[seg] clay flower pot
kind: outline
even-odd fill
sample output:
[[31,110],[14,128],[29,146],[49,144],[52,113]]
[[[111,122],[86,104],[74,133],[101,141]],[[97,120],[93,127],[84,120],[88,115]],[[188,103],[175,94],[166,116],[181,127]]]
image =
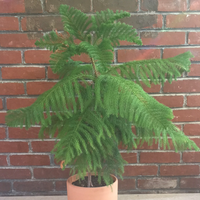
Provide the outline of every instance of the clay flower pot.
[[[72,183],[79,179],[79,177],[78,175],[74,175],[74,176],[69,177],[67,181],[67,188],[68,200],[117,200],[118,198],[118,179],[113,175],[111,175],[114,181],[112,185],[111,186],[95,187],[81,187],[73,185]],[[63,163],[63,161],[61,164],[61,168]]]

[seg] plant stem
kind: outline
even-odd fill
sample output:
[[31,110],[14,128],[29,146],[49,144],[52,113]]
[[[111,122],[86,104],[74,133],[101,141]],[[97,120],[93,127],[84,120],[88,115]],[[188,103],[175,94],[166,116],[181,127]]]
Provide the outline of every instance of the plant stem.
[[93,70],[96,77],[98,77],[98,73],[96,68],[95,63],[93,58],[91,58],[91,61],[93,66]]
[[92,173],[88,172],[88,187],[91,187],[91,174]]

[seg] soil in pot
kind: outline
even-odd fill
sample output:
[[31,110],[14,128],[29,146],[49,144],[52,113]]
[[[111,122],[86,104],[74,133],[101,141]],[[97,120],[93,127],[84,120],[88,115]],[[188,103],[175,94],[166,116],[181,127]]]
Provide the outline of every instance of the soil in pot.
[[[93,187],[103,187],[107,185],[105,183],[102,178],[101,183],[98,182],[98,176],[91,176],[92,183]],[[80,179],[72,183],[73,185],[81,187],[88,187],[88,178],[87,176],[82,180],[80,180]]]

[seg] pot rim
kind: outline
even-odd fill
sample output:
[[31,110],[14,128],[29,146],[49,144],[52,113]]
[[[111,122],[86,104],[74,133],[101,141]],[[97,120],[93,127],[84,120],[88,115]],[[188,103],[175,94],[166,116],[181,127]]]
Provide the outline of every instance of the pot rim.
[[[71,178],[77,176],[78,176],[78,174],[74,174],[76,175],[70,176],[67,180],[67,184],[70,184],[71,187],[73,187],[85,189],[95,190],[96,188],[96,190],[101,188],[104,189],[102,188],[112,187],[115,183],[116,185],[118,181],[117,177],[111,174],[110,175],[113,179],[114,177],[114,181],[111,185],[98,187],[82,187],[71,184],[73,183],[69,181],[70,179]],[[86,175],[87,177],[88,172]],[[93,173],[92,173],[93,175],[95,174]]]

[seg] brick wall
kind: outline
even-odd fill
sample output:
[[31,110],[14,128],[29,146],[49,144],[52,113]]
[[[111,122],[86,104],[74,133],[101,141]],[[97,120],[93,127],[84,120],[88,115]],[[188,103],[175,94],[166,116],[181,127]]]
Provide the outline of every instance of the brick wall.
[[[50,52],[36,48],[34,44],[43,34],[55,28],[62,32],[62,23],[58,13],[58,8],[61,3],[66,3],[88,13],[108,8],[113,9],[123,9],[131,12],[131,18],[124,20],[136,28],[145,46],[138,47],[126,42],[121,42],[121,46],[116,49],[114,63],[147,58],[167,58],[189,50],[195,55],[192,61],[191,72],[182,76],[178,81],[171,84],[166,83],[164,87],[151,85],[153,87],[144,89],[162,103],[172,108],[175,116],[174,123],[200,146],[200,31],[200,0],[86,0],[82,1],[74,0],[0,0],[0,118],[0,195],[23,195],[66,194],[65,184],[69,171],[61,171],[50,153],[54,144],[53,140],[40,141],[37,135],[40,127],[34,127],[27,131],[16,128],[7,128],[5,124],[5,115],[7,110],[31,105],[39,94],[52,87],[56,82],[57,77],[51,71],[48,64]],[[129,154],[123,153],[122,155],[130,164],[125,167],[124,182],[120,181],[119,188],[121,193],[149,193],[200,192],[200,178],[199,174],[200,152],[193,152],[175,153],[171,150],[163,151],[156,143],[148,148],[146,144]],[[86,56],[82,55],[76,59],[87,60]]]

